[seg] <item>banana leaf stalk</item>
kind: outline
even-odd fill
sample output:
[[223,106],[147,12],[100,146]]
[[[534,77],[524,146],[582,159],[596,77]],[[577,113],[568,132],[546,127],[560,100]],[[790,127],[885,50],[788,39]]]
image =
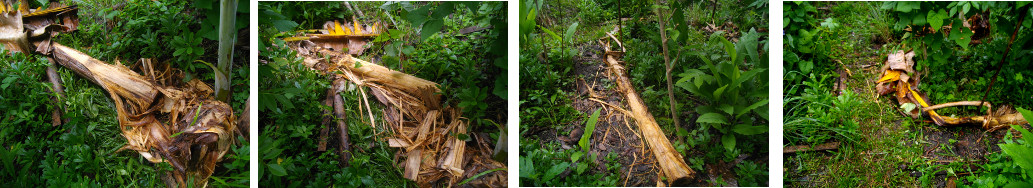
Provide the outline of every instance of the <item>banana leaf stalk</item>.
[[[914,51],[905,52],[901,50],[888,55],[886,63],[882,69],[883,73],[878,80],[876,88],[879,95],[884,95],[893,94],[899,104],[904,105],[909,103],[914,105],[915,109],[905,109],[904,114],[912,116],[912,118],[919,118],[923,113],[929,116],[934,124],[941,126],[980,125],[985,129],[993,131],[1002,128],[1007,128],[1007,125],[1016,125],[1028,123],[1018,112],[1008,107],[999,108],[997,111],[993,111],[990,104],[983,101],[962,101],[933,105],[931,101],[925,95],[916,89],[920,79],[911,76],[915,71],[911,68],[915,65],[913,59]],[[936,109],[954,106],[987,106],[986,115],[955,118],[950,116],[943,116],[935,112]]]
[[215,72],[215,98],[224,102],[229,102],[230,99],[229,94],[231,90],[230,79],[229,75],[231,70],[234,44],[236,43],[236,32],[235,25],[237,5],[237,0],[221,0],[219,27],[218,64]]

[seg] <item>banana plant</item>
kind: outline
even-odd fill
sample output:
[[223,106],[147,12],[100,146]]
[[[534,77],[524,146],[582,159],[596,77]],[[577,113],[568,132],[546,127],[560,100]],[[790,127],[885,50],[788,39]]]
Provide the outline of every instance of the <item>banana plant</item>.
[[[711,126],[722,133],[721,142],[726,150],[733,151],[736,144],[736,137],[740,135],[745,136],[760,134],[767,132],[767,125],[754,125],[756,120],[751,114],[755,114],[767,120],[767,85],[761,77],[767,73],[765,68],[756,68],[746,71],[741,70],[740,64],[744,61],[759,65],[765,65],[757,55],[757,44],[743,41],[737,46],[721,36],[720,32],[712,35],[708,46],[722,46],[727,54],[717,55],[712,55],[705,52],[694,52],[706,65],[705,69],[690,69],[680,75],[681,79],[675,84],[696,96],[708,102],[695,108],[696,112],[701,114],[696,122],[700,124]],[[754,36],[756,32],[751,32]]]

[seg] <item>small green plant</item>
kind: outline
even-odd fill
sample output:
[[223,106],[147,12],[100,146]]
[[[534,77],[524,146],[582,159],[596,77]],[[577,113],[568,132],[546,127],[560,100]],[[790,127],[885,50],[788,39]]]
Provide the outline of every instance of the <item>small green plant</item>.
[[[796,87],[805,87],[802,96],[788,98],[784,100],[787,109],[785,113],[793,115],[786,118],[784,124],[784,136],[788,144],[807,144],[814,145],[824,143],[830,140],[837,140],[849,143],[856,142],[859,136],[857,130],[860,125],[853,119],[858,113],[854,108],[860,106],[861,102],[853,92],[848,90],[836,97],[826,86],[828,75],[818,77],[812,74],[810,79],[801,86]],[[795,87],[792,89],[800,89]]]

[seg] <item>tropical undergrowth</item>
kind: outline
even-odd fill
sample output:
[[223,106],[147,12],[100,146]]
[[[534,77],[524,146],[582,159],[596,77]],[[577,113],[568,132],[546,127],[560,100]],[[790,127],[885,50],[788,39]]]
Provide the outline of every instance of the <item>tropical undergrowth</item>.
[[[414,182],[402,177],[402,169],[396,168],[394,159],[397,149],[387,147],[385,130],[373,127],[370,123],[383,124],[381,105],[371,102],[372,116],[358,105],[345,105],[352,158],[347,165],[341,164],[340,157],[331,145],[326,151],[317,151],[324,110],[332,108],[322,104],[331,81],[329,77],[305,67],[294,51],[288,48],[282,38],[295,35],[300,30],[321,29],[324,22],[334,20],[351,21],[354,17],[369,25],[378,22],[384,27],[381,35],[373,39],[365,52],[357,57],[399,71],[440,84],[445,105],[462,108],[464,117],[470,120],[469,132],[488,133],[493,145],[504,129],[506,114],[506,35],[505,12],[507,5],[503,2],[349,2],[352,7],[365,13],[363,17],[340,2],[261,2],[259,6],[259,46],[260,50],[259,77],[259,115],[260,145],[259,176],[261,181],[284,187],[324,187],[333,186],[356,187],[416,187]],[[346,104],[364,104],[359,88],[350,85],[347,90],[340,93]],[[458,31],[473,27],[484,29],[463,35]]]
[[[165,185],[160,178],[173,167],[165,163],[150,163],[135,152],[119,150],[126,142],[120,131],[113,103],[105,91],[97,85],[62,67],[56,69],[64,88],[65,96],[60,104],[52,103],[55,96],[44,72],[51,63],[42,55],[9,54],[5,49],[4,62],[0,67],[0,148],[0,183],[6,187],[66,187],[70,186],[95,187],[126,186],[152,187]],[[189,75],[186,79],[201,79],[207,83],[213,83],[212,69],[193,60],[201,60],[215,63],[217,38],[205,38],[209,33],[193,32],[213,26],[210,11],[218,10],[217,6],[202,6],[207,3],[214,5],[215,1],[177,2],[149,1],[61,1],[66,5],[78,5],[80,21],[78,31],[59,35],[54,41],[82,51],[93,57],[109,63],[121,62],[129,67],[136,67],[139,58],[153,58],[158,61],[165,62]],[[240,138],[216,169],[208,185],[228,187],[240,187],[249,185],[249,143]],[[230,103],[237,115],[241,114],[249,94],[246,43],[237,45],[231,74],[233,95]],[[63,108],[62,125],[51,126],[52,111],[56,108]],[[238,14],[246,16],[247,2],[242,1]],[[30,7],[46,6],[46,1],[30,1]],[[241,29],[247,26],[247,20],[236,24]],[[188,53],[180,52],[176,53],[177,49],[189,49]],[[246,32],[240,37],[247,38]]]

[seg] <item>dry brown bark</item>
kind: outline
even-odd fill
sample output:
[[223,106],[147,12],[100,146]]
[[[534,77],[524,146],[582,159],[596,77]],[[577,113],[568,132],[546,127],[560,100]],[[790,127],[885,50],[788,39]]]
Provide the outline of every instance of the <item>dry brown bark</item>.
[[695,173],[684,161],[680,153],[671,145],[670,141],[662,131],[625,74],[625,69],[616,58],[623,53],[620,52],[607,51],[606,60],[614,76],[614,80],[617,84],[619,92],[625,95],[633,117],[647,143],[661,167],[670,184],[676,186],[689,184],[695,177]]

